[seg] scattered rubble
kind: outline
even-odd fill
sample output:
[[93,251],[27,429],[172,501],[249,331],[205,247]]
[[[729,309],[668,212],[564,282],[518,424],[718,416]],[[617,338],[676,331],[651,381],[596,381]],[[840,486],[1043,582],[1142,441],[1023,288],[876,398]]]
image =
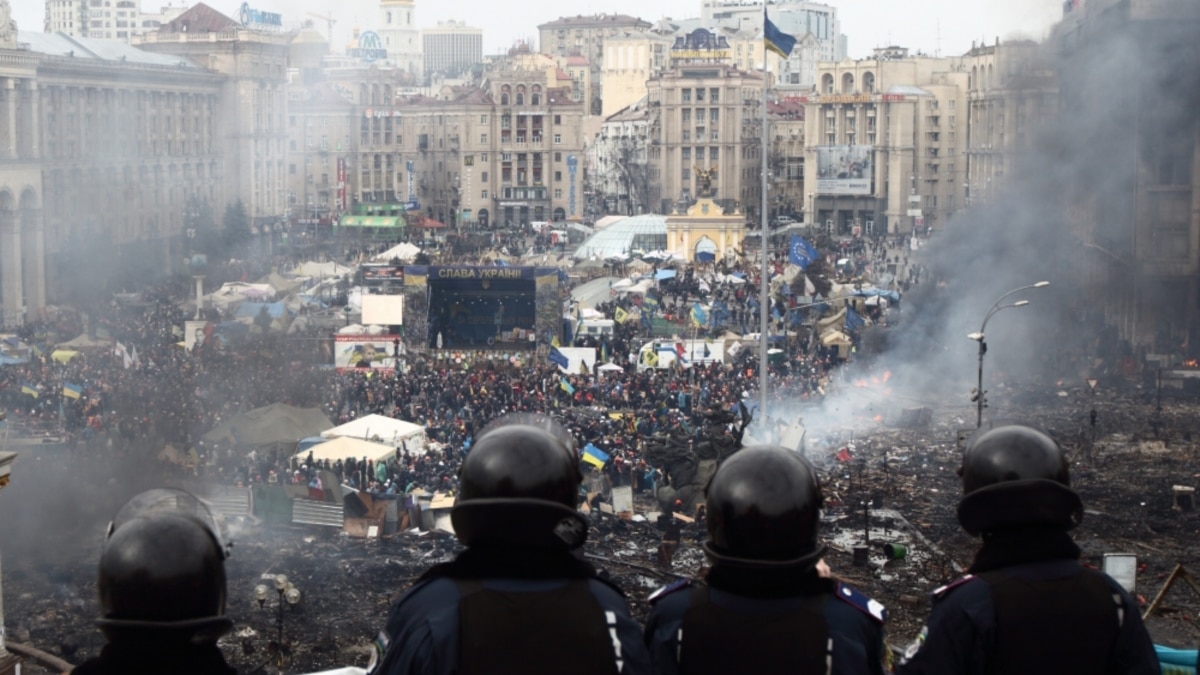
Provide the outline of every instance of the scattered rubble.
[[[833,572],[890,608],[889,640],[900,645],[914,637],[929,611],[928,592],[958,575],[970,564],[976,542],[961,531],[954,516],[958,496],[959,434],[969,413],[933,412],[929,420],[849,434],[809,434],[806,450],[821,472],[826,494],[824,535]],[[271,603],[261,610],[252,592],[263,573],[285,574],[304,594],[298,606],[285,611],[285,672],[309,672],[344,665],[367,665],[373,638],[384,622],[391,599],[430,566],[453,557],[459,546],[450,534],[410,529],[385,537],[352,537],[333,527],[264,524],[248,521],[229,523],[236,547],[228,565],[229,609],[236,627],[221,643],[229,659],[241,672],[278,672],[280,657],[269,648],[276,631]],[[1151,397],[1114,393],[1100,399],[1100,425],[1092,444],[1086,406],[1044,402],[1028,407],[1032,419],[1062,438],[1073,459],[1073,480],[1088,509],[1077,536],[1088,564],[1102,565],[1104,552],[1137,554],[1137,598],[1153,600],[1177,564],[1196,566],[1200,512],[1177,496],[1200,484],[1197,461],[1200,420],[1192,403],[1166,400],[1160,413]],[[12,545],[2,522],[6,621],[10,637],[77,663],[99,651],[103,638],[90,621],[97,614],[95,579],[102,523],[99,515],[73,512],[72,520],[39,529],[42,542],[34,547]],[[655,588],[704,569],[702,523],[680,522],[680,544],[669,565],[659,565],[659,504],[647,495],[635,495],[632,515],[591,511],[592,529],[584,555],[627,590],[635,614],[641,618],[649,610],[644,598]],[[1158,643],[1186,649],[1200,643],[1200,597],[1186,584],[1176,584],[1161,599],[1148,623]],[[39,485],[47,468],[23,456],[0,506],[8,514],[19,499],[21,517],[54,507],[64,494]],[[1162,433],[1156,438],[1149,422],[1158,418]]]

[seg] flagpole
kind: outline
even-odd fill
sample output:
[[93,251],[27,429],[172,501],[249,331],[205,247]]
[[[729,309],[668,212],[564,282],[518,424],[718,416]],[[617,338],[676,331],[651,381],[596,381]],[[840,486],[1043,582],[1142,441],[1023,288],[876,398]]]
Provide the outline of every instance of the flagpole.
[[761,440],[769,443],[766,432],[766,415],[769,383],[768,370],[768,353],[769,271],[768,264],[769,230],[767,218],[768,200],[768,154],[767,132],[768,116],[767,112],[768,64],[766,42],[767,14],[767,0],[763,2],[763,66],[762,70],[763,86],[761,116],[761,190],[760,223],[761,266],[760,287],[760,402],[759,413],[764,429]]

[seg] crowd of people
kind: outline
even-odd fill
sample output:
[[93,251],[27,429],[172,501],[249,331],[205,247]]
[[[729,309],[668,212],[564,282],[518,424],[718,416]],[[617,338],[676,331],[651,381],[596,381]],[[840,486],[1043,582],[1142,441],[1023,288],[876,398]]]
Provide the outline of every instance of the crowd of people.
[[[165,279],[98,307],[63,309],[18,328],[16,337],[38,348],[27,363],[0,367],[0,406],[29,431],[63,434],[79,451],[155,456],[168,445],[182,451],[189,471],[207,474],[229,484],[312,479],[315,469],[279,448],[245,448],[234,439],[206,441],[203,434],[241,413],[274,403],[320,408],[335,425],[373,413],[400,418],[426,427],[432,453],[421,457],[401,447],[382,469],[330,465],[330,469],[354,486],[381,492],[452,488],[458,465],[483,422],[509,411],[552,413],[565,421],[584,443],[591,443],[611,456],[613,477],[642,489],[655,480],[655,467],[645,464],[645,443],[659,433],[700,435],[711,410],[736,410],[739,402],[757,405],[759,378],[754,350],[744,350],[739,357],[677,369],[637,368],[638,352],[654,315],[678,324],[682,333],[691,328],[687,308],[700,300],[727,311],[693,334],[711,336],[730,328],[753,331],[759,316],[756,265],[749,261],[742,265],[721,265],[705,277],[686,267],[676,279],[647,295],[645,307],[637,307],[633,298],[615,298],[596,307],[603,313],[639,310],[646,320],[619,322],[610,336],[580,338],[577,344],[595,347],[624,370],[564,373],[549,361],[502,364],[487,362],[471,369],[413,349],[404,369],[379,372],[369,369],[334,370],[322,362],[319,351],[330,330],[312,321],[286,333],[261,329],[232,347],[210,336],[191,349],[184,348],[183,332],[191,286],[187,277]],[[838,352],[810,343],[793,345],[791,357],[771,365],[771,395],[776,401],[818,398],[837,384]],[[252,280],[289,264],[285,258],[240,261],[235,268],[212,273],[216,280]],[[847,249],[862,274],[883,266],[895,245],[876,243]],[[104,345],[56,359],[53,346],[82,333]],[[773,289],[770,310],[781,328],[796,299],[787,287]],[[523,238],[509,235],[496,242],[513,249]],[[772,262],[782,272],[786,259]]]

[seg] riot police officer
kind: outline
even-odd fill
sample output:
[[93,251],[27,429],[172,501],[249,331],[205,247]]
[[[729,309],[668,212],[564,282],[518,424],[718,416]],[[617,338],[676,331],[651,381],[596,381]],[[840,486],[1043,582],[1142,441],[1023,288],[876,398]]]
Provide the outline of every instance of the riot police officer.
[[733,454],[719,467],[706,489],[707,541],[703,546],[712,566],[704,581],[683,581],[664,588],[651,596],[653,607],[644,632],[655,674],[703,675],[796,673],[877,674],[891,671],[882,627],[887,615],[882,606],[851,587],[825,576],[817,569],[825,550],[817,541],[822,495],[819,483],[809,462],[781,446],[750,446]]
[[226,592],[225,560],[228,552],[206,507],[191,495],[177,490],[157,489],[140,494],[125,505],[110,524],[99,563],[98,589],[102,616],[96,623],[108,640],[99,655],[72,670],[75,675],[125,675],[175,673],[190,675],[223,675],[237,672],[226,663],[216,641],[231,629],[233,623],[225,616]]
[[379,642],[386,652],[373,672],[394,675],[414,673],[455,673],[459,675],[563,673],[607,675],[650,672],[637,623],[631,618],[622,592],[597,576],[594,568],[572,553],[586,541],[588,523],[576,509],[581,481],[578,456],[568,446],[561,426],[557,436],[546,429],[558,426],[548,421],[544,426],[525,423],[495,425],[480,433],[460,469],[460,493],[450,516],[457,537],[467,548],[451,562],[433,567],[394,604]]
[[1011,424],[980,430],[967,443],[961,472],[964,496],[958,506],[958,521],[969,534],[983,539],[968,575],[935,591],[933,611],[917,642],[910,646],[901,672],[1007,675],[1036,675],[1042,673],[1120,673],[1126,675],[1152,675],[1160,672],[1153,644],[1141,620],[1137,605],[1120,585],[1107,575],[1081,565],[1080,552],[1068,533],[1082,521],[1083,505],[1077,493],[1070,488],[1068,462],[1062,450],[1048,434],[1026,426]]

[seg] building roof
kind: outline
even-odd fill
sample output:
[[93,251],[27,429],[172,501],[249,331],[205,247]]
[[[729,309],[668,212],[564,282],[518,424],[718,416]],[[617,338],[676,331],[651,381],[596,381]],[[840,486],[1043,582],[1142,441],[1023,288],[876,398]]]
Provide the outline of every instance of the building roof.
[[908,96],[931,96],[930,92],[917,86],[911,85],[893,85],[884,93],[889,94],[896,94]]
[[28,44],[31,52],[40,54],[98,61],[185,68],[191,70],[199,70],[195,65],[177,56],[147,52],[121,41],[70,36],[63,33],[44,33],[19,31],[18,42]]
[[566,66],[585,66],[589,65],[589,60],[584,56],[576,54],[574,55],[566,56]]
[[605,259],[613,257],[625,257],[631,255],[636,248],[648,251],[666,248],[666,216],[658,214],[643,214],[624,219],[598,231],[577,248],[573,256],[577,261],[590,258]]
[[651,27],[650,22],[632,16],[621,14],[602,14],[592,15],[578,15],[574,17],[564,17],[538,26],[539,30],[562,28],[573,28],[621,26],[634,26]]
[[182,14],[161,26],[158,32],[165,33],[215,33],[234,29],[240,26],[238,22],[207,5],[201,1]]
[[767,108],[769,115],[791,120],[805,120],[805,108],[804,104],[797,101],[779,100],[774,101],[768,101]]

